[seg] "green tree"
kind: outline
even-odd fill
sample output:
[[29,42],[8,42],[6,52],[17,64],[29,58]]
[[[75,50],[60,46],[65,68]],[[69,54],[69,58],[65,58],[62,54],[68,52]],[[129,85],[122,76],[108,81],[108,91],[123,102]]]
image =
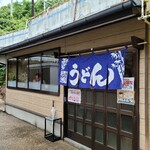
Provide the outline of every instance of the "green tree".
[[6,65],[2,64],[0,64],[0,86],[4,84],[5,82],[6,69]]
[[[0,34],[8,33],[9,32],[14,30],[18,30],[24,28],[25,28],[26,23],[26,19],[27,20],[31,17],[32,13],[32,6],[31,1],[27,0],[23,0],[22,2],[18,2],[18,1],[13,3],[13,17],[10,16],[10,4],[9,4],[6,6],[0,7]],[[35,15],[36,15],[43,11],[44,0],[37,0],[35,3],[34,7]],[[62,1],[63,0],[47,0],[46,6],[49,7],[51,7],[58,3]]]

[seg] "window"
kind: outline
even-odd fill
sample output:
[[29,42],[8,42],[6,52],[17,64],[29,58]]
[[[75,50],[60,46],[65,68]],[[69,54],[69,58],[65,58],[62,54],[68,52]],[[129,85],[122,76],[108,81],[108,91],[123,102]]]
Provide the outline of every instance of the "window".
[[35,90],[52,93],[57,93],[59,92],[58,79],[58,68],[59,64],[57,56],[58,56],[59,50],[57,49],[53,50],[52,50],[39,53],[27,56],[23,56],[21,57],[8,59],[8,87],[13,87],[27,89]]
[[18,84],[17,84],[19,88],[27,88],[28,76],[28,58],[24,57],[26,58],[22,57],[20,58],[18,58]]
[[8,80],[7,78],[8,84],[7,82],[8,86],[12,87],[16,87],[16,73],[17,59],[16,58],[12,58],[8,60]]
[[37,54],[35,55],[34,55],[30,57],[29,58],[29,88],[32,89],[40,90],[41,86],[41,54]]
[[54,56],[55,52],[54,51],[52,52],[47,52],[43,53],[42,58],[42,80],[43,78],[42,83],[42,90],[45,91],[58,92],[58,58],[57,60]]

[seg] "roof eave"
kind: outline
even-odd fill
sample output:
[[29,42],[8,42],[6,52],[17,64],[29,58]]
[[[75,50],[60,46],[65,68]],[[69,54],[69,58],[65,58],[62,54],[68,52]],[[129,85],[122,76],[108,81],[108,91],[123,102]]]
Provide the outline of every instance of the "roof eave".
[[92,29],[98,27],[105,25],[107,25],[114,22],[126,19],[133,17],[137,15],[133,10],[135,7],[132,1],[127,1],[127,2],[119,4],[101,12],[99,12],[95,14],[82,19],[76,21],[66,25],[39,35],[26,40],[20,42],[0,49],[0,54],[5,54],[16,51],[21,50],[25,48],[33,46],[57,39],[75,34]]

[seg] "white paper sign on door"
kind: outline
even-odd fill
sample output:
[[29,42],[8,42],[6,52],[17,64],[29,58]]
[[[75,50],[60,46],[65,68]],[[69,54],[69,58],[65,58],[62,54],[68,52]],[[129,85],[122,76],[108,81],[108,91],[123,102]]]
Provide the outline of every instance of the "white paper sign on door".
[[68,91],[68,102],[79,103],[81,103],[81,90],[79,89],[73,89],[69,88]]

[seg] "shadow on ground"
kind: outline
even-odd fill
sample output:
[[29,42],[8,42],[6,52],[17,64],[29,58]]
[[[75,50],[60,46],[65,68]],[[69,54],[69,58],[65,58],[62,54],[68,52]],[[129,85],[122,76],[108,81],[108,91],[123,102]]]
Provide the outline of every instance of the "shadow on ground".
[[0,150],[77,150],[77,149],[65,142],[61,140],[56,142],[51,142],[45,139],[44,136],[44,131],[34,126],[16,118],[3,112],[0,112]]

